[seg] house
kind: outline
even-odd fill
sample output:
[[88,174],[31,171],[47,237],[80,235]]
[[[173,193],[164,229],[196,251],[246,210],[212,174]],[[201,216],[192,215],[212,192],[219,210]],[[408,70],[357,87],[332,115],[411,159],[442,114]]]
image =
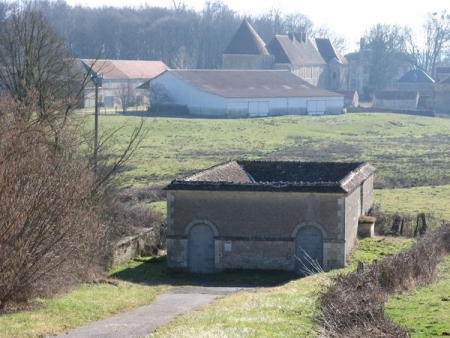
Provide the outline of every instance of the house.
[[399,110],[415,110],[418,108],[419,98],[419,91],[394,91],[379,91],[375,92],[374,97],[374,101],[372,107],[377,108]]
[[397,82],[397,86],[398,90],[403,91],[417,91],[419,94],[419,100],[417,106],[418,109],[428,109],[433,107],[435,92],[435,81],[424,71],[420,69],[412,69],[403,75]]
[[315,270],[318,266],[325,270],[343,267],[357,237],[359,217],[367,213],[373,202],[373,183],[375,167],[367,163],[326,163],[287,161],[259,161],[233,160],[173,181],[165,189],[167,193],[167,260],[169,269],[196,272],[212,272],[236,269],[269,269],[301,272],[305,269]]
[[337,93],[316,88],[300,78],[285,70],[168,70],[151,80],[151,84],[161,88],[166,91],[171,100],[171,104],[186,106],[190,114],[194,115],[216,117],[243,117],[268,116],[294,114],[339,114],[343,112],[344,97]]
[[309,83],[320,88],[330,90],[348,90],[348,64],[346,59],[338,52],[329,39],[319,38],[309,38],[303,33],[290,33],[286,35],[275,35],[266,45],[247,20],[244,20],[224,52],[222,60],[222,69],[285,69],[298,76]]
[[[86,70],[93,74],[100,75],[103,79],[101,88],[99,88],[99,102],[106,107],[121,107],[125,104],[130,105],[135,105],[148,104],[148,99],[147,90],[137,88],[145,82],[157,76],[169,68],[161,61],[127,60],[106,60],[80,59]],[[91,108],[95,106],[95,87],[93,82],[89,82],[85,89],[84,108]]]

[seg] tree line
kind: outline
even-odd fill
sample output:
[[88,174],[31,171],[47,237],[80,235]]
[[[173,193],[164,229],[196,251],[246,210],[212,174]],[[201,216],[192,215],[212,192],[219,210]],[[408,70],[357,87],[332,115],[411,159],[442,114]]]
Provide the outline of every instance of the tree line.
[[[276,34],[286,34],[290,32],[303,32],[312,37],[329,38],[337,49],[341,51],[345,50],[348,43],[344,37],[337,35],[328,27],[315,25],[308,16],[298,12],[286,12],[276,7],[265,13],[255,16],[250,15],[244,16],[232,10],[221,0],[206,1],[202,9],[197,11],[189,8],[183,0],[173,2],[170,8],[153,7],[147,4],[134,7],[126,7],[120,8],[109,6],[95,8],[68,5],[65,0],[45,0],[37,2],[37,6],[53,29],[65,40],[69,50],[75,58],[92,58],[142,60],[161,60],[171,68],[178,69],[215,69],[221,67],[222,55],[244,17],[248,20],[266,43]],[[370,74],[370,87],[374,89],[382,89],[401,63],[423,69],[433,77],[437,66],[446,64],[449,57],[450,27],[450,17],[445,11],[441,13],[424,13],[423,31],[414,33],[410,27],[387,24],[377,24],[366,31],[362,37],[371,51],[367,66]],[[13,4],[3,0],[0,4],[0,19],[5,17]]]
[[[220,68],[223,52],[232,38],[243,19],[247,18],[264,41],[268,42],[275,34],[285,34],[292,31],[301,31],[313,36],[330,37],[341,48],[346,44],[343,38],[333,34],[327,27],[316,27],[307,16],[299,12],[285,13],[280,9],[272,9],[267,13],[256,16],[246,17],[234,11],[221,1],[206,1],[200,12],[190,9],[182,2],[173,4],[170,8],[151,7],[147,4],[136,7],[104,7],[94,8],[79,6],[71,6],[63,0],[44,0],[38,2],[37,7],[42,11],[51,27],[64,38],[73,56],[79,58],[95,58],[99,56],[104,59],[161,60],[172,68],[204,68],[209,69]],[[0,7],[0,18],[4,17],[12,4],[3,0]]]

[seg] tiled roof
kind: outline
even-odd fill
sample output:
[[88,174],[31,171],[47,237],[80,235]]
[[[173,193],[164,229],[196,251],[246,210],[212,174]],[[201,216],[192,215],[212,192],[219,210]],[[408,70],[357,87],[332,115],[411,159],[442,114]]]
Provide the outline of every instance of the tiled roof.
[[226,49],[225,48],[224,54],[241,54],[264,55],[269,55],[264,42],[249,23],[246,19],[242,23]]
[[164,189],[169,190],[204,190],[227,191],[272,191],[295,192],[326,192],[349,193],[359,186],[374,173],[375,168],[368,163],[310,162],[284,161],[257,161],[233,160],[173,181]]
[[389,100],[413,100],[417,99],[418,93],[417,91],[378,91],[374,94],[376,99]]
[[346,64],[348,63],[345,57],[340,54],[333,46],[330,40],[329,39],[321,38],[315,38],[314,40],[316,44],[318,50],[321,55],[328,64],[331,60],[335,59],[341,63],[342,64]]
[[168,66],[161,61],[131,60],[108,60],[80,59],[85,64],[87,68],[92,67],[92,70],[98,74],[103,76],[104,80],[113,79],[152,79],[168,69]]
[[270,98],[279,97],[337,97],[342,95],[329,91],[320,89],[310,84],[286,70],[168,70],[163,76],[170,73],[180,78],[187,83],[201,91],[207,92],[224,97],[231,97],[235,98],[264,97]]
[[326,62],[320,54],[311,39],[307,38],[305,42],[300,42],[294,39],[292,41],[288,36],[280,35],[275,35],[267,45],[267,48],[271,54],[275,56],[275,63],[290,63],[294,65],[326,65]]
[[407,82],[422,83],[434,83],[435,81],[426,73],[423,70],[419,69],[414,69],[409,71],[398,80],[398,82],[403,82],[403,83]]

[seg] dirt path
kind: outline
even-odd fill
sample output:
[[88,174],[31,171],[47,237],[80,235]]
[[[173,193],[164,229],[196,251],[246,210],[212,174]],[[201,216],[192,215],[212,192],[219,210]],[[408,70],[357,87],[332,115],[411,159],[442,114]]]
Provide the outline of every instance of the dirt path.
[[217,297],[237,292],[237,291],[243,288],[229,287],[188,287],[184,288],[174,289],[155,297],[153,302],[148,305],[140,307],[130,312],[115,315],[106,319],[91,323],[77,329],[61,334],[55,337],[77,338],[104,337],[112,338],[133,337],[139,338],[144,337],[157,327],[168,322],[176,316],[180,314],[188,312],[200,306],[210,303]]

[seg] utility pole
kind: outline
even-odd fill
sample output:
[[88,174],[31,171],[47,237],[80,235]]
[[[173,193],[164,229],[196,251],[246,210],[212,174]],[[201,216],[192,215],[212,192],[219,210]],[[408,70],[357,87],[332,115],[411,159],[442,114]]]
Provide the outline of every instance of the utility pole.
[[95,73],[96,74],[91,74],[91,78],[94,84],[95,88],[95,102],[94,123],[94,152],[93,156],[94,168],[94,173],[97,174],[98,156],[98,124],[99,106],[98,97],[99,87],[102,87],[102,76],[99,75]]

